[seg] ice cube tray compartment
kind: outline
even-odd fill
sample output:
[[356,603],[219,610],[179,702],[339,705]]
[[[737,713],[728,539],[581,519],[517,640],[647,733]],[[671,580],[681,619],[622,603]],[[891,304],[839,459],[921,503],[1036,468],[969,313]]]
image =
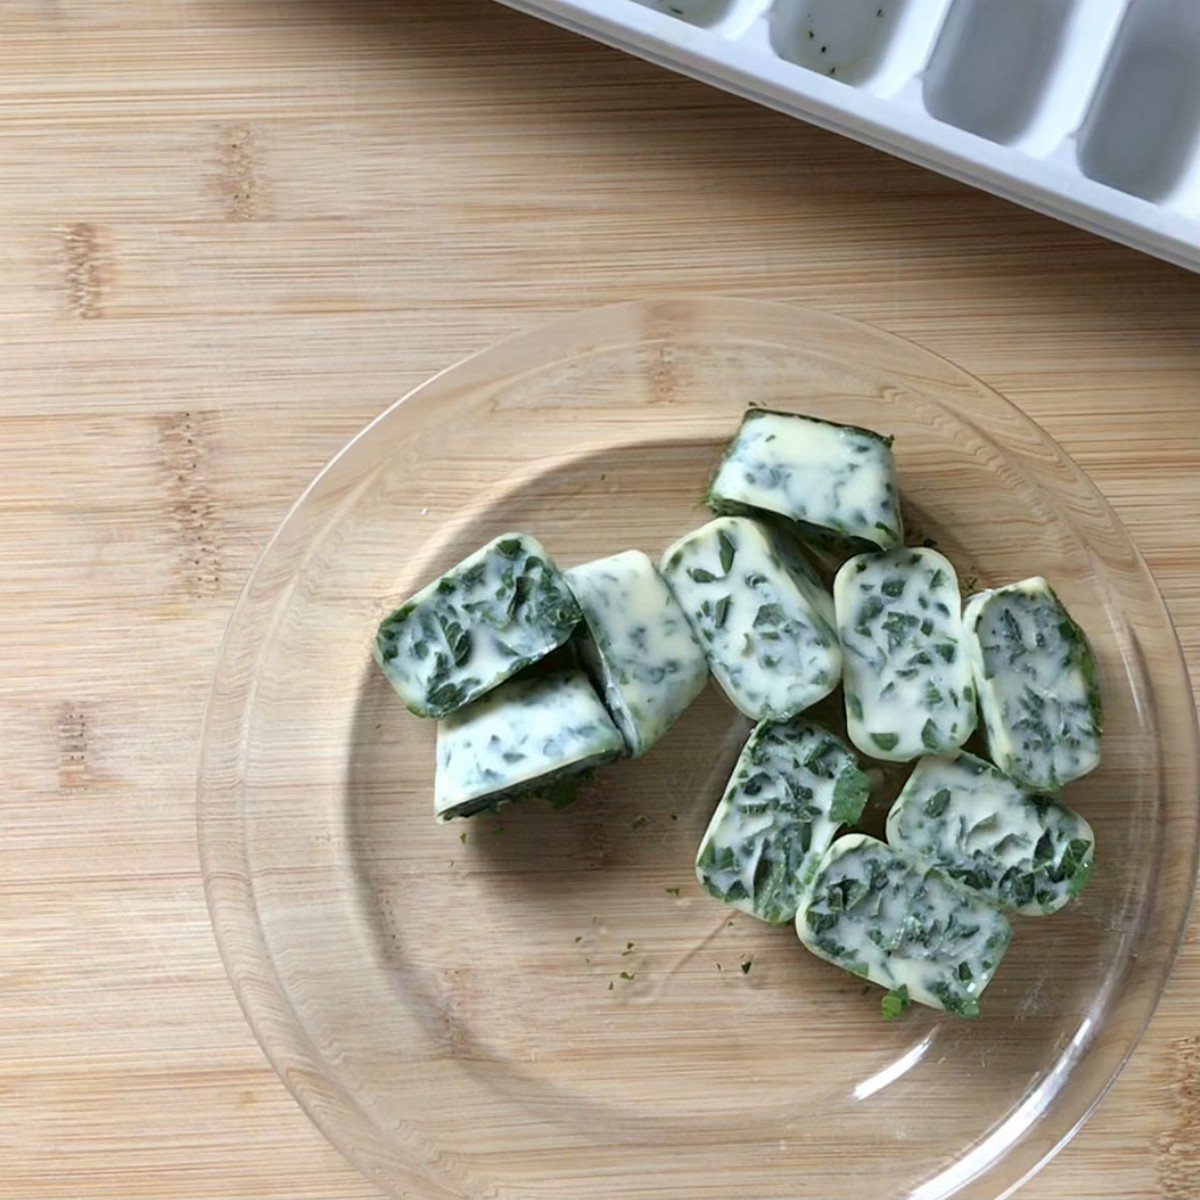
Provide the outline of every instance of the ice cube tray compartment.
[[769,13],[770,42],[776,54],[788,61],[848,83],[862,82],[874,74],[888,45],[893,39],[899,16],[909,5],[907,0],[807,0],[803,3],[783,3],[776,1]]
[[1200,0],[501,0],[508,4],[775,107],[1200,271]]
[[[1195,0],[1138,0],[1128,10],[1105,68],[1079,139],[1081,168],[1088,177],[1153,202],[1170,198],[1187,175],[1189,164],[1196,158],[1200,118],[1200,4]],[[1200,199],[1192,192],[1193,205],[1200,205]]]
[[634,0],[644,6],[679,18],[692,24],[708,27],[714,25],[727,16],[736,4],[736,0]]
[[1074,0],[954,0],[923,78],[923,101],[930,115],[995,142],[1011,143],[1028,128],[1039,108],[1075,6]]

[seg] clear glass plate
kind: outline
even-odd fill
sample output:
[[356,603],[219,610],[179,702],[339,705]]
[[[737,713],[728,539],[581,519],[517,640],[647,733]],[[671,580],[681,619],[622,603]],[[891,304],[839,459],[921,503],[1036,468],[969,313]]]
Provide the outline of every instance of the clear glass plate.
[[[211,914],[234,987],[267,1054],[312,1119],[355,1164],[394,1195],[562,1200],[860,1200],[1004,1196],[1067,1140],[1118,1073],[1148,1020],[1175,955],[1197,866],[1197,736],[1186,674],[1168,617],[1146,568],[1107,503],[1046,434],[993,391],[932,353],[866,325],[775,303],[702,299],[629,304],[580,314],[470,358],[420,387],[358,435],[305,492],[263,554],[230,622],[211,699],[199,782],[200,835]],[[432,818],[433,725],[409,716],[369,658],[375,623],[393,603],[497,532],[533,531],[563,566],[633,546],[653,554],[706,517],[698,501],[712,465],[748,402],[780,405],[894,434],[911,535],[934,538],[970,586],[1045,574],[1087,630],[1097,651],[1107,717],[1103,767],[1065,792],[1098,833],[1097,869],[1081,900],[1053,918],[1024,920],[974,1023],[916,1008],[894,1024],[880,1021],[879,993],[803,951],[790,927],[769,928],[703,895],[691,872],[695,848],[748,726],[711,687],[649,756],[605,770],[565,812],[531,800],[470,822],[439,827]],[[899,780],[882,770],[867,824],[877,827]]]

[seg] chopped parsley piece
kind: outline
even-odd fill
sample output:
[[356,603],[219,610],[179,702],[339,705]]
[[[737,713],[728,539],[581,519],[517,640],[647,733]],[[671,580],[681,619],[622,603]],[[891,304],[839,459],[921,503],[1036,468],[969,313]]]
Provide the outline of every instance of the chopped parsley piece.
[[902,984],[899,988],[889,990],[881,999],[881,1017],[886,1021],[896,1020],[907,1010],[910,1004],[910,1000],[907,986]]

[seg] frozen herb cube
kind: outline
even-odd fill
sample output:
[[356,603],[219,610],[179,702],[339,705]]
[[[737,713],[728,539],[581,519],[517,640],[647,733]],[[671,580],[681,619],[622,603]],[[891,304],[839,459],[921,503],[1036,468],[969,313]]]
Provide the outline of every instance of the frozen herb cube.
[[1037,577],[975,595],[967,604],[963,618],[990,758],[1005,774],[1037,792],[1057,792],[1063,785],[1092,771],[1099,764],[1102,721],[1101,699],[1091,649],[1083,632],[1044,579]]
[[721,517],[682,538],[664,553],[661,570],[684,611],[706,655],[713,674],[733,704],[754,720],[789,718],[831,692],[839,682],[842,660],[833,623],[833,602],[790,535],[749,518]]
[[419,716],[442,717],[472,701],[565,642],[580,620],[580,611],[560,572],[537,540],[522,534],[505,534],[484,546],[404,603],[380,623],[375,639],[374,658],[410,710]]
[[707,660],[676,599],[645,553],[632,550],[568,569],[564,576],[583,613],[586,630],[580,640],[580,650],[592,676],[599,682],[601,693],[633,756],[642,755],[666,732],[702,690],[708,678]]
[[1034,795],[979,758],[964,752],[950,757],[921,758],[888,815],[887,840],[893,846],[979,893],[996,905],[1029,915],[1051,914],[1081,892],[1093,865],[1094,835],[1086,820],[1059,802]]
[[1012,932],[1004,916],[984,900],[923,864],[867,835],[850,833],[837,839],[822,857],[796,915],[796,929],[802,943],[820,957],[852,973],[923,1004],[969,1017],[979,1016],[979,996],[990,981],[1010,942]]
[[833,587],[841,645],[848,735],[862,752],[888,761],[910,761],[924,754],[943,752],[961,747],[976,727],[976,705],[971,668],[965,648],[958,581],[952,564],[935,550],[920,548],[902,548],[851,558],[840,568]]
[[806,526],[810,532],[861,548],[889,549],[903,543],[903,532],[891,439],[865,429],[792,413],[757,408],[747,411],[710,484],[706,503],[717,513],[741,513],[758,510],[781,515]]
[[438,722],[435,785],[435,814],[439,820],[470,816],[526,792],[543,788],[556,780],[614,760],[624,754],[624,741],[582,670],[571,668],[506,681],[484,697]]
[[753,729],[701,842],[696,859],[696,876],[711,895],[774,925],[793,919],[807,877],[842,825],[858,820],[871,788],[852,753],[839,738],[816,723],[796,718],[786,722],[762,722]]

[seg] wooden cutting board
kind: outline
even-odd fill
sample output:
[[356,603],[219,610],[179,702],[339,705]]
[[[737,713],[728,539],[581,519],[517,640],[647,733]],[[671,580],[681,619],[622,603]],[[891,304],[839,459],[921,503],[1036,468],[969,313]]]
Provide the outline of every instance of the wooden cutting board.
[[[417,381],[464,354],[557,313],[615,299],[699,290],[787,298],[873,321],[950,357],[1023,406],[1080,462],[1120,513],[1167,596],[1193,673],[1200,674],[1200,282],[1193,276],[509,12],[487,0],[175,0],[8,0],[0,88],[0,692],[5,790],[0,849],[0,1198],[359,1198],[376,1196],[308,1123],[268,1066],[233,1001],[209,928],[197,863],[193,802],[197,742],[214,653],[231,606],[260,546],[307,480],[354,431]],[[1174,979],[1132,1064],[1072,1146],[1018,1194],[1024,1200],[1193,1200],[1200,1191],[1200,1047],[1196,1017],[1200,940],[1194,919]]]

